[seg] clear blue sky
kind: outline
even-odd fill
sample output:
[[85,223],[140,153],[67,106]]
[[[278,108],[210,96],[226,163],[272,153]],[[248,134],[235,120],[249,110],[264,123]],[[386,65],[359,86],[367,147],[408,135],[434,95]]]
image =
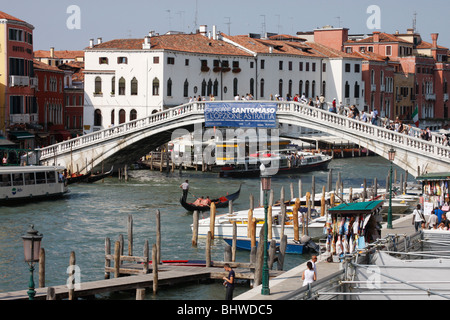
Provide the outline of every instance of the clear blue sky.
[[[417,12],[417,29],[425,41],[431,42],[430,34],[435,32],[440,33],[438,43],[450,48],[450,2],[446,0],[431,0],[427,1],[409,0],[270,0],[174,0],[166,1],[144,0],[46,0],[42,1],[30,0],[11,0],[1,5],[0,10],[26,21],[34,25],[34,50],[47,50],[53,46],[57,50],[80,50],[88,46],[90,38],[102,37],[104,41],[121,38],[135,38],[144,37],[151,29],[162,34],[170,30],[189,32],[194,31],[194,21],[198,25],[207,24],[210,31],[215,24],[219,30],[228,34],[229,27],[232,35],[254,33],[261,33],[265,18],[265,31],[294,34],[298,31],[311,31],[315,28],[330,25],[350,28],[350,34],[371,33],[375,30],[367,28],[367,21],[371,15],[367,13],[367,8],[372,5],[377,5],[380,9],[381,27],[379,31],[393,33],[397,30],[403,33],[412,26],[413,14]],[[66,22],[72,15],[66,11],[70,5],[77,5],[80,9],[80,29],[69,29]]]

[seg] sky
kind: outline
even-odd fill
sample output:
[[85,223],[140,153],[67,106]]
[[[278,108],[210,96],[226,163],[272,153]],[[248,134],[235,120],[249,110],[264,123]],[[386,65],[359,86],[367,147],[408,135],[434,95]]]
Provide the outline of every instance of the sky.
[[53,47],[57,50],[81,50],[89,46],[89,39],[96,39],[100,37],[105,41],[122,38],[143,38],[151,29],[161,34],[171,31],[195,32],[199,25],[207,25],[209,31],[216,24],[217,30],[231,35],[266,32],[294,34],[299,31],[312,31],[327,25],[350,28],[349,34],[370,34],[374,31],[393,33],[397,31],[404,33],[413,26],[414,13],[416,13],[416,28],[425,41],[431,42],[431,33],[439,33],[438,44],[450,48],[450,21],[449,17],[450,1],[446,0],[326,0],[172,0],[165,1],[145,0],[22,0],[2,0],[0,10],[26,21],[34,26],[34,50],[48,50]]

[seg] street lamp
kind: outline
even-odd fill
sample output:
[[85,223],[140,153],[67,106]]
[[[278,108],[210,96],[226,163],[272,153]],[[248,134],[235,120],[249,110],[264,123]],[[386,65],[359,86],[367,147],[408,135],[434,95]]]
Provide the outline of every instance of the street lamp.
[[24,253],[25,261],[29,264],[30,268],[29,270],[30,272],[29,289],[27,292],[30,300],[34,300],[34,297],[36,293],[35,288],[34,279],[33,281],[34,263],[39,262],[39,257],[41,242],[43,235],[38,233],[38,231],[34,229],[34,225],[31,225],[30,228],[25,235],[22,236],[23,242]]
[[264,212],[265,216],[264,221],[264,260],[262,278],[262,284],[261,295],[270,295],[269,282],[268,254],[268,193],[271,188],[271,177],[268,173],[264,164],[261,164],[260,168],[261,178],[261,187],[264,193]]
[[395,157],[396,152],[392,147],[388,152],[388,156],[390,163],[390,172],[389,191],[389,206],[388,210],[387,227],[389,229],[393,229],[392,222],[392,184],[393,168],[392,168]]

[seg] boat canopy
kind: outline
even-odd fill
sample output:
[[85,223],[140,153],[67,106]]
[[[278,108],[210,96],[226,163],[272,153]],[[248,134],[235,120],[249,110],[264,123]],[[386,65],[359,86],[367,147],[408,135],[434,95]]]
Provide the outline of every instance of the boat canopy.
[[417,177],[416,180],[421,181],[435,181],[450,180],[450,172],[438,172],[436,173],[428,173],[424,175]]

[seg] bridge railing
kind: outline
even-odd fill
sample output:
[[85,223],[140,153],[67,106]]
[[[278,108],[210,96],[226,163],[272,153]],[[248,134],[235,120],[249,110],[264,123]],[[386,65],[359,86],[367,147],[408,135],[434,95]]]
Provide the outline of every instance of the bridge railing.
[[131,133],[136,132],[151,125],[160,124],[194,113],[204,113],[204,102],[192,102],[167,110],[153,114],[147,117],[135,120],[97,131],[43,148],[37,149],[40,154],[40,159],[47,159],[65,153],[70,152],[101,142],[119,137]]
[[412,136],[387,129],[369,122],[365,122],[317,108],[294,102],[278,102],[278,113],[299,114],[306,119],[311,119],[313,122],[319,120],[325,126],[332,126],[336,128],[340,127],[349,132],[355,134],[362,136],[370,136],[375,139],[394,146],[421,153],[425,153],[434,156],[442,158],[450,163],[450,147],[444,146],[442,138],[437,135],[433,135],[431,141],[424,140],[420,138],[416,130]]
[[[332,126],[336,128],[340,128],[350,133],[362,136],[370,136],[387,144],[421,153],[425,153],[431,156],[438,157],[450,162],[450,147],[442,145],[442,138],[437,135],[433,135],[432,141],[427,141],[420,138],[416,130],[413,136],[400,133],[366,122],[361,121],[314,107],[291,101],[276,101],[278,108],[277,114],[298,114],[303,118],[315,121],[319,120],[324,126]],[[38,150],[40,153],[40,159],[45,160],[66,153],[72,152],[107,140],[112,139],[141,130],[150,126],[161,124],[192,114],[204,114],[206,101],[188,103],[160,112],[156,113],[144,118],[117,125],[113,127],[101,130],[47,147]]]

